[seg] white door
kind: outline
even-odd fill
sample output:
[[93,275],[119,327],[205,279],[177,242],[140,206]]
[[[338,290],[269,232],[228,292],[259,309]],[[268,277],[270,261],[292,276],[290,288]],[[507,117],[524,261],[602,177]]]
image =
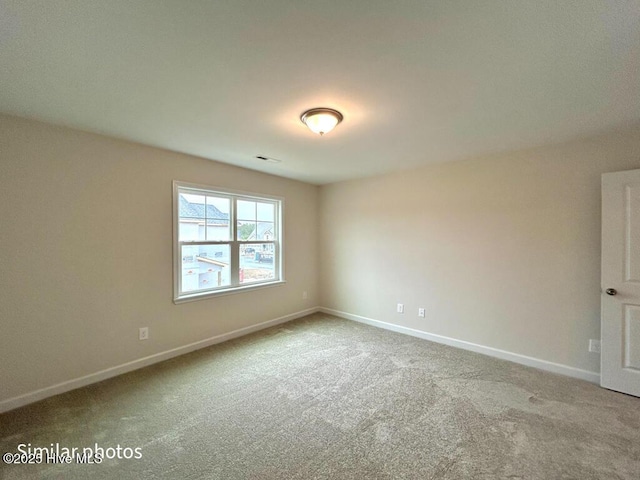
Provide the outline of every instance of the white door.
[[602,273],[601,372],[601,385],[607,388],[640,397],[640,170],[602,174]]

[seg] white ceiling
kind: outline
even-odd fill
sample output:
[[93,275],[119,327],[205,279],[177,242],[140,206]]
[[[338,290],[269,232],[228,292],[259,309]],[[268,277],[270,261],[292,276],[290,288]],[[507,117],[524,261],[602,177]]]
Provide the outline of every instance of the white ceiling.
[[[118,137],[319,184],[478,155],[557,142],[640,121],[640,0],[494,0],[383,1],[377,0],[162,0],[0,0],[0,111]],[[346,120],[323,138],[313,134],[298,120],[301,113],[312,106],[340,109]],[[278,164],[261,162],[253,156],[264,155],[283,160]]]

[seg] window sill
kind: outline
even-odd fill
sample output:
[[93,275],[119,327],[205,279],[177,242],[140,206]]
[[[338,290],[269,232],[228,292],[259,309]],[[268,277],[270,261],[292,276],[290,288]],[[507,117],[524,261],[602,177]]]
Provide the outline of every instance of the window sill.
[[243,293],[255,290],[280,286],[286,283],[285,279],[272,282],[249,285],[237,287],[220,291],[206,292],[197,293],[189,295],[185,295],[174,299],[173,301],[175,304],[179,304],[196,301],[209,299],[215,297]]

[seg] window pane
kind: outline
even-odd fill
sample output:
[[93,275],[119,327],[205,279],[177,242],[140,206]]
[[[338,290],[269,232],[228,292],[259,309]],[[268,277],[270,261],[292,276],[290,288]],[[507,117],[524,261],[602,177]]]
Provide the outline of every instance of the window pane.
[[204,227],[205,221],[205,214],[203,206],[206,198],[202,195],[179,193],[179,241],[192,241],[205,240],[205,231]]
[[256,202],[240,200],[238,200],[237,205],[237,216],[238,220],[256,220]]
[[274,244],[244,244],[240,245],[240,283],[243,284],[260,281],[271,280],[275,279],[275,259]]
[[180,218],[205,218],[205,210],[204,206],[205,202],[205,195],[200,195],[185,193],[179,193],[179,214]]
[[266,222],[258,222],[257,227],[257,240],[275,240],[274,229],[274,223]]
[[206,223],[207,227],[206,236],[206,240],[214,240],[218,241],[223,240],[230,240],[230,225],[229,221],[230,203],[230,199],[222,197],[208,196],[206,198]]
[[189,292],[213,288],[230,285],[230,247],[227,243],[226,245],[190,245],[182,246],[181,272],[182,292]]
[[223,221],[217,220],[207,219],[207,225],[206,240],[211,241],[226,241],[230,240],[230,230],[228,221]]
[[205,223],[205,218],[180,218],[179,225],[179,241],[198,241],[205,240],[205,231],[204,227]]
[[256,222],[238,221],[237,226],[237,239],[245,241],[248,240],[256,240],[256,231],[257,229]]
[[274,222],[274,218],[275,206],[273,203],[267,203],[257,202],[257,220],[260,221],[270,222]]

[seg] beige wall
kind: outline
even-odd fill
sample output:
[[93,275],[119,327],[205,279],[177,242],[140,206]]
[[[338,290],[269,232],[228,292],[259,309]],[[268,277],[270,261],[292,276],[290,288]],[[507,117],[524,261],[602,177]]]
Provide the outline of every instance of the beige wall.
[[[587,352],[589,338],[600,338],[600,177],[603,172],[640,168],[640,127],[572,143],[428,167],[379,177],[330,185],[321,188],[320,211],[321,304],[328,308],[594,372],[599,371],[599,355]],[[405,315],[394,313],[398,302],[405,303]],[[428,309],[425,320],[417,316],[418,306]]]
[[[317,225],[318,187],[197,158],[86,133],[0,115],[0,401],[227,332],[318,306],[317,269]],[[172,302],[172,180],[185,181],[282,196],[285,200],[286,285],[177,305]],[[150,341],[137,340],[139,326],[150,326]],[[309,291],[309,300],[302,300],[302,290]]]

